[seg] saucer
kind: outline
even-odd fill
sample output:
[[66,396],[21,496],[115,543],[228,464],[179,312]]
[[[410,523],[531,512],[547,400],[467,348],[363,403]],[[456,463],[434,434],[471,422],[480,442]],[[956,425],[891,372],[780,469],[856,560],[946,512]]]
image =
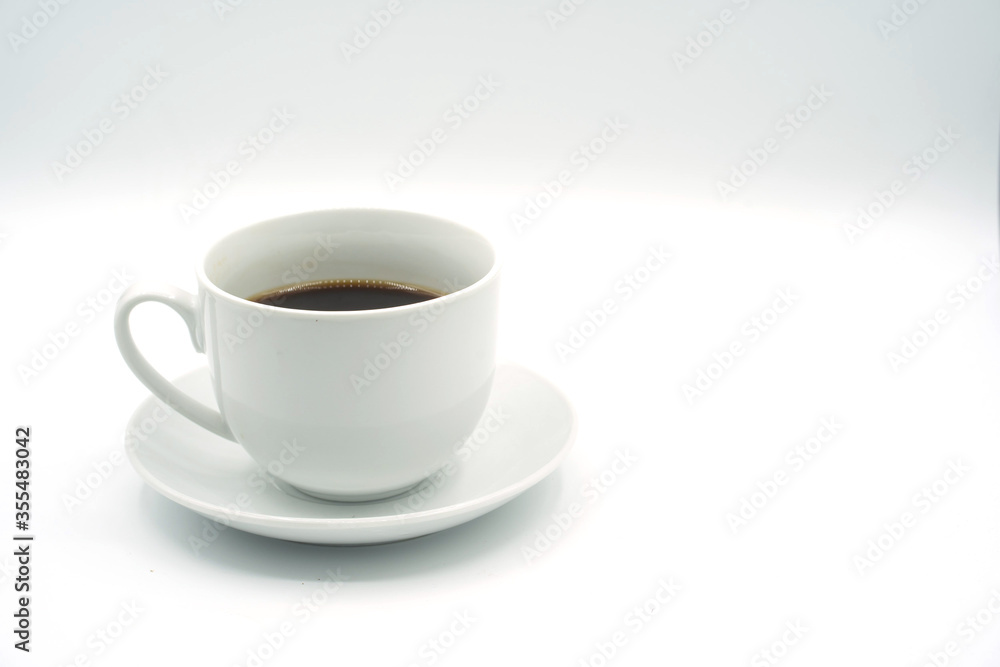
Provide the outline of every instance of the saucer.
[[[391,498],[372,502],[342,503],[311,498],[265,473],[238,444],[215,435],[173,412],[165,420],[161,401],[150,396],[134,412],[126,429],[135,445],[125,447],[132,465],[150,486],[164,496],[220,524],[256,534],[290,541],[330,545],[360,545],[400,541],[433,533],[470,521],[512,500],[551,474],[568,454],[576,434],[576,415],[566,396],[548,380],[514,363],[498,364],[488,407],[475,432],[463,443],[456,443],[451,461],[412,490]],[[207,405],[216,405],[206,367],[179,376],[174,383],[183,391]]]

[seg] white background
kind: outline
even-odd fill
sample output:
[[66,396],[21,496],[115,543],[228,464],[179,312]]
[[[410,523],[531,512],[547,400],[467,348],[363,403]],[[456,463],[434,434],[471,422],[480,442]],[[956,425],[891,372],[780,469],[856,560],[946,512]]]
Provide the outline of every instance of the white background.
[[[890,0],[811,3],[589,1],[554,24],[558,3],[407,0],[371,43],[348,60],[341,47],[389,1],[321,2],[248,0],[226,12],[206,0],[69,2],[45,20],[37,1],[9,0],[0,11],[0,281],[4,296],[2,398],[5,453],[0,462],[0,525],[13,524],[13,432],[22,423],[33,426],[33,653],[12,650],[12,549],[0,548],[0,664],[65,665],[242,665],[284,621],[296,632],[264,665],[431,664],[422,649],[464,611],[477,620],[435,664],[602,664],[595,647],[621,630],[628,640],[608,664],[755,665],[791,621],[809,628],[781,665],[920,665],[953,640],[961,651],[948,665],[995,665],[1000,659],[1000,614],[970,638],[958,628],[1000,589],[1000,280],[990,275],[970,301],[954,296],[997,251],[998,5],[982,0],[926,1],[896,30],[885,30],[895,11]],[[110,306],[91,314],[86,300],[107,298],[114,272],[194,289],[194,266],[208,241],[250,222],[298,211],[360,204],[416,210],[455,219],[492,235],[506,252],[501,355],[545,373],[570,394],[581,416],[579,441],[565,466],[539,486],[491,515],[447,532],[396,545],[338,549],[280,542],[228,530],[197,554],[188,541],[204,529],[202,518],[156,495],[124,463],[69,509],[84,480],[122,447],[123,425],[145,393],[114,348]],[[199,366],[179,318],[153,305],[133,317],[140,345],[167,376]],[[181,212],[275,110],[286,109],[295,118],[196,215]],[[524,550],[625,449],[638,461],[531,563]],[[791,479],[735,534],[725,518],[779,469]],[[448,137],[397,189],[388,188],[384,174],[440,126]],[[734,341],[748,343],[743,354],[692,404],[681,390]],[[562,359],[556,348],[608,297],[621,307],[577,352]],[[564,168],[573,182],[520,234],[511,219]],[[651,244],[673,255],[627,303],[613,286],[642,264]],[[871,568],[859,568],[856,558],[907,510],[919,519]],[[785,458],[831,416],[845,427],[799,472]],[[624,618],[672,576],[683,590],[638,632]],[[770,137],[779,149],[725,201],[717,186]],[[772,303],[779,288],[792,291],[796,304],[753,343],[740,329]],[[628,126],[583,173],[572,157],[612,117]],[[305,624],[292,611],[336,567],[348,580]],[[912,498],[947,471],[951,460],[970,470],[924,513]],[[53,166],[107,118],[114,128],[69,174]],[[859,236],[846,228],[898,178],[904,192]],[[916,181],[904,169],[947,129],[960,138]],[[475,91],[481,76],[500,84],[458,128],[443,114]],[[806,100],[814,86],[832,96],[790,137],[777,124]],[[142,609],[134,624],[99,655],[93,638],[133,602]],[[938,309],[948,319],[906,364],[890,360]],[[80,331],[34,376],[18,370],[72,322]],[[124,119],[115,101],[141,83],[148,66],[166,75]],[[706,47],[681,68],[676,59],[699,35]],[[708,29],[725,9],[732,20],[716,37]]]

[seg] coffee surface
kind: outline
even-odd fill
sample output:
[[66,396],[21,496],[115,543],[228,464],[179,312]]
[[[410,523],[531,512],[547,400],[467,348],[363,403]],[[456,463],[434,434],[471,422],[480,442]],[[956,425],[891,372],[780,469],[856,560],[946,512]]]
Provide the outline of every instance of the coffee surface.
[[267,290],[251,297],[249,300],[262,304],[291,309],[322,311],[349,311],[382,309],[418,303],[443,296],[427,289],[393,281],[358,279],[340,279],[304,283]]

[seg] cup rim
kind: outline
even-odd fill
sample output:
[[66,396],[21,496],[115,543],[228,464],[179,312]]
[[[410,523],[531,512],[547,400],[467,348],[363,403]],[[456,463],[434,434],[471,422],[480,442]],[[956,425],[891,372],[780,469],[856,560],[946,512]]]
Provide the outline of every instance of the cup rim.
[[[390,317],[411,312],[419,312],[436,303],[449,302],[474,295],[493,282],[500,273],[503,261],[497,245],[492,238],[474,228],[437,216],[408,210],[373,207],[349,207],[343,208],[307,210],[258,221],[230,231],[214,240],[203,253],[196,271],[199,284],[217,298],[239,306],[259,309],[271,316],[278,315],[292,319],[350,319],[380,317]],[[311,214],[330,213],[349,213],[354,212],[400,214],[406,216],[417,216],[450,226],[475,235],[485,242],[494,255],[492,265],[487,273],[469,285],[439,297],[411,304],[374,309],[343,311],[310,310],[286,308],[260,303],[234,295],[218,286],[207,277],[206,264],[213,251],[235,234],[278,222],[282,220]]]

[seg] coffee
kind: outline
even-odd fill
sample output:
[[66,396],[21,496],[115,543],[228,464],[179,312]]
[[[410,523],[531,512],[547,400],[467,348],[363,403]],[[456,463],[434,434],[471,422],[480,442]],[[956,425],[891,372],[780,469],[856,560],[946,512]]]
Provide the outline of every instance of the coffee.
[[291,309],[322,311],[352,311],[382,309],[418,303],[443,296],[428,289],[394,281],[365,279],[336,279],[308,282],[267,290],[248,298],[257,303]]

